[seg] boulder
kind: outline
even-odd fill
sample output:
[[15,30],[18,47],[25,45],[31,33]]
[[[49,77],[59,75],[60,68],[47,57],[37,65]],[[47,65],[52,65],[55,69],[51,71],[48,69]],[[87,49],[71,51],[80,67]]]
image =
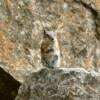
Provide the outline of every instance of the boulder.
[[85,69],[81,68],[64,68],[62,69],[43,69],[35,73],[31,74],[21,86],[19,90],[18,94],[15,100],[100,100],[100,73],[94,72],[96,71],[87,72]]

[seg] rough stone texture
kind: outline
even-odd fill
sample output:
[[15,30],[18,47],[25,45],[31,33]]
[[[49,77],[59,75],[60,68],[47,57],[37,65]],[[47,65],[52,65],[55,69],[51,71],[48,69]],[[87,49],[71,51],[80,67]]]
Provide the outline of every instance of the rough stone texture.
[[99,71],[100,63],[100,42],[97,40],[100,40],[100,17],[98,13],[95,9],[95,0],[0,0],[0,66],[8,72],[18,80],[22,82],[29,74],[42,68],[40,51],[40,47],[42,38],[42,33],[44,29],[45,29],[56,32],[58,34],[58,38],[61,50],[61,66],[66,67],[83,67],[88,70],[94,69],[98,71]]
[[19,90],[18,96],[17,96],[15,100],[100,100],[100,73],[95,72],[93,71],[89,72],[82,68],[71,68],[73,69],[64,68],[63,70],[61,69],[42,69],[41,71],[31,74],[31,76],[27,78],[27,79],[21,86]]
[[100,0],[95,0],[96,2],[96,6],[99,11],[100,9]]
[[16,95],[17,95],[18,89],[20,85],[21,84],[17,81],[10,75],[2,69],[0,67],[0,100],[14,100]]

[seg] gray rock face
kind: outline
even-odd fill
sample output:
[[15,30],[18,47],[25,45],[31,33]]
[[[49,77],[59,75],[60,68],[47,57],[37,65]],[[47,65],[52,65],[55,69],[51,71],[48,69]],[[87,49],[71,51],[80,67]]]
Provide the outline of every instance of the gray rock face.
[[17,96],[15,100],[100,100],[100,73],[94,72],[95,71],[88,72],[84,69],[80,68],[71,69],[65,68],[63,69],[42,69],[41,71],[34,73],[29,77],[27,79],[21,86],[19,90],[18,96]]
[[53,31],[57,33],[59,44],[61,51],[61,66],[66,67],[80,67],[89,70],[93,69],[99,71],[100,69],[100,55],[100,44],[99,46],[100,42],[100,30],[100,17],[97,11],[96,10],[95,4],[95,0],[0,0],[0,67],[1,67],[8,72],[15,78],[21,82],[23,82],[27,76],[31,73],[41,69],[43,67],[41,63],[41,55],[40,50],[42,38],[43,37],[42,33],[44,29],[48,30],[49,31]]

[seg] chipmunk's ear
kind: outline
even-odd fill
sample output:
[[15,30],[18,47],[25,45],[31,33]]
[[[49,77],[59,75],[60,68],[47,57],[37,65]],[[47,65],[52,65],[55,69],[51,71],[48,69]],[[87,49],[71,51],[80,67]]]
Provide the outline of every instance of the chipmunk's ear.
[[48,37],[48,35],[46,31],[47,30],[44,30],[43,35],[44,38]]
[[43,35],[45,36],[46,35],[46,31],[44,29]]

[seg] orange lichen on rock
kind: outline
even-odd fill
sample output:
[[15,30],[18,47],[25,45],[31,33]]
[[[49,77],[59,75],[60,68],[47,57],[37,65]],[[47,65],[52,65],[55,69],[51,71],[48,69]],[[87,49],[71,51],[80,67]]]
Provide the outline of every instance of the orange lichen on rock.
[[13,47],[13,43],[11,41],[10,43],[10,39],[9,41],[5,36],[3,32],[0,32],[0,56],[4,58],[5,60],[9,60],[10,58]]
[[28,62],[26,58],[22,58],[18,57],[19,58],[14,59],[12,55],[14,47],[14,43],[13,43],[8,39],[7,38],[3,32],[0,32],[0,58],[2,58],[4,62],[6,62],[9,67],[10,67],[10,71],[13,72],[16,70],[22,69],[21,68],[22,66],[22,68],[26,65],[28,65]]
[[16,68],[16,70],[23,69],[28,65],[28,60],[24,58],[20,58],[20,60],[19,58],[15,64]]
[[6,59],[9,59],[13,48],[13,44],[9,41],[5,41],[3,44],[3,51],[4,53],[3,54]]
[[96,0],[96,4],[97,10],[100,10],[100,0]]
[[3,21],[0,20],[0,30],[2,31],[6,30],[7,26],[7,23]]
[[[9,71],[14,72],[16,70],[18,70],[22,67],[28,64],[28,62],[26,58],[21,58],[19,57],[14,59],[12,55],[13,51],[14,53],[14,49],[15,45],[14,47],[15,44],[9,40],[6,36],[6,34],[5,34],[8,28],[8,24],[4,21],[1,21],[0,19],[0,59],[3,59],[4,63],[5,61],[6,63],[10,68],[11,70]],[[9,6],[10,4],[11,6],[11,4],[10,0],[7,0]]]
[[15,70],[16,70],[16,71],[21,69],[25,67],[27,64],[28,66],[28,62],[26,58],[19,58],[18,60],[17,58],[15,62],[13,59],[8,60],[7,62],[10,67],[12,72]]

